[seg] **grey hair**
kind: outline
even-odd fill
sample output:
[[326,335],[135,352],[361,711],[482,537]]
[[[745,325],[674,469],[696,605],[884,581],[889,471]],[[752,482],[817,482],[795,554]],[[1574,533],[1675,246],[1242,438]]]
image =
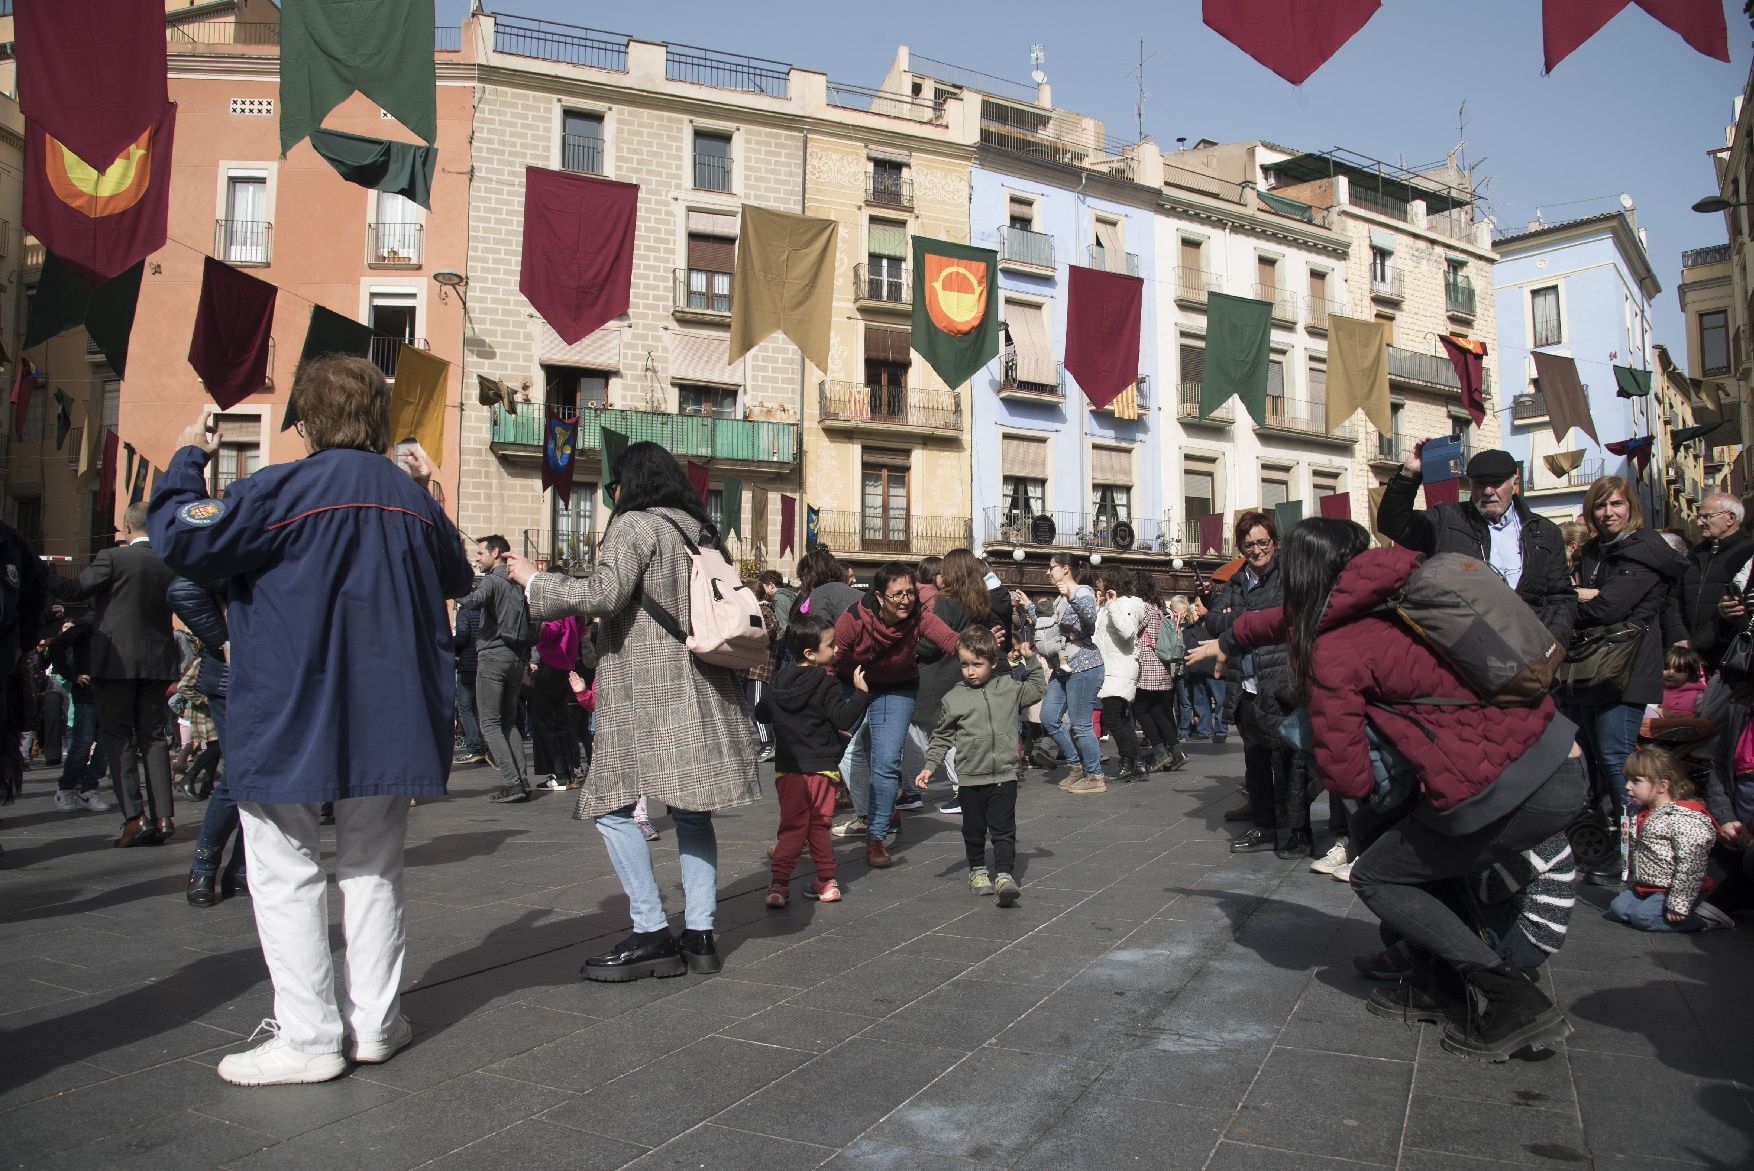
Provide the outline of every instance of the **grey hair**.
[[1690,550],[1685,538],[1675,533],[1664,530],[1661,534],[1664,541],[1673,549],[1684,556],[1689,554]]
[[1746,514],[1745,506],[1740,498],[1732,494],[1726,493],[1719,493],[1708,496],[1702,502],[1702,506],[1716,502],[1721,509],[1733,516],[1738,525],[1743,522]]

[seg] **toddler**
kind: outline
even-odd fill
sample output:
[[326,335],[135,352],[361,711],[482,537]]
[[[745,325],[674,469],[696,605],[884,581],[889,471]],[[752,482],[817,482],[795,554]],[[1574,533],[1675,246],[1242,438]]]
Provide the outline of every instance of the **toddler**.
[[1701,655],[1689,648],[1675,645],[1667,651],[1663,676],[1664,686],[1660,713],[1666,717],[1694,717],[1697,713],[1697,703],[1706,686]]
[[[922,790],[953,746],[956,752],[963,835],[970,869],[970,888],[975,895],[996,895],[1000,907],[1015,905],[1021,889],[1014,878],[1017,788],[1021,764],[1017,714],[1042,700],[1048,683],[1040,659],[1031,653],[1025,660],[1028,672],[1021,681],[997,670],[999,655],[997,639],[989,628],[977,625],[963,629],[956,644],[962,679],[945,698],[923,769],[914,780]],[[986,868],[987,838],[991,837],[995,875]]]
[[1637,807],[1628,889],[1619,892],[1607,910],[1608,918],[1646,931],[1685,932],[1735,925],[1725,914],[1700,899],[1709,884],[1706,872],[1708,855],[1716,835],[1716,826],[1677,759],[1665,750],[1645,746],[1634,751],[1623,764],[1627,796]]
[[756,720],[771,725],[774,735],[776,786],[782,814],[779,835],[771,856],[771,879],[765,905],[781,909],[789,903],[789,882],[807,839],[816,874],[814,882],[805,889],[805,897],[827,902],[840,901],[830,827],[839,777],[837,770],[846,742],[844,734],[858,722],[870,700],[863,667],[853,671],[854,693],[842,700],[842,687],[831,672],[838,652],[833,624],[819,615],[801,614],[790,622],[783,637],[790,657],[764,689],[754,711]]

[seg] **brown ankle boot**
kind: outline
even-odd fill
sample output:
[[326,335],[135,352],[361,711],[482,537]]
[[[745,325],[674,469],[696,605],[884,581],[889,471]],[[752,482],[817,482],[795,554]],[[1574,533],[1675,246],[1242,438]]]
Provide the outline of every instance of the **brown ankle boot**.
[[888,868],[893,864],[892,859],[883,841],[866,840],[866,856],[868,865],[874,869]]

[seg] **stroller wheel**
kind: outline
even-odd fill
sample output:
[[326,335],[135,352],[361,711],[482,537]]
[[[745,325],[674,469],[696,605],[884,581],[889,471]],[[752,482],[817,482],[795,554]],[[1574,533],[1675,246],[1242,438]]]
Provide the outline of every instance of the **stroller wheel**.
[[1598,869],[1618,860],[1619,850],[1613,835],[1594,816],[1583,818],[1576,822],[1566,831],[1573,853],[1580,865],[1588,869]]

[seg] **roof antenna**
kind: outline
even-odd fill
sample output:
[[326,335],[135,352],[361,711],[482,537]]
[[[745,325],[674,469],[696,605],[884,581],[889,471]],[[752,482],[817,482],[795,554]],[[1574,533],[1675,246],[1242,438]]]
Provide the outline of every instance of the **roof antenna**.
[[1142,37],[1139,42],[1139,52],[1136,68],[1131,72],[1136,80],[1137,90],[1135,109],[1138,135],[1137,141],[1142,142],[1146,140],[1145,119],[1146,100],[1148,95],[1145,85],[1145,65],[1158,54],[1153,53],[1148,56],[1145,52],[1145,42]]

